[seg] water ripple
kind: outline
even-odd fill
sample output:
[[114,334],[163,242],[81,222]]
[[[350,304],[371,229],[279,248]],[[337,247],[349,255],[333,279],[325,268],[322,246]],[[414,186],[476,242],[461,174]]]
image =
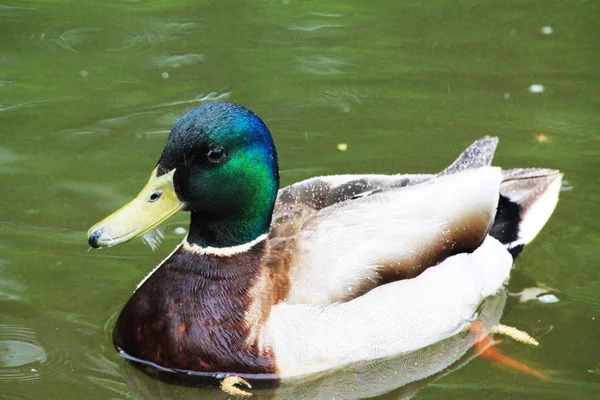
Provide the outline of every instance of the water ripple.
[[304,72],[315,75],[334,75],[347,73],[342,69],[351,64],[346,61],[320,55],[319,55],[297,58],[297,60],[301,65],[300,69]]
[[[102,27],[82,26],[71,21],[59,21],[45,27],[41,33],[27,33],[22,36],[34,44],[39,43],[48,49],[61,50],[77,53],[82,53],[92,49],[106,51],[121,51],[136,47],[151,47],[160,43],[176,41],[184,35],[190,34],[200,26],[196,21],[170,18],[164,19],[136,19],[119,24],[113,29],[108,30]],[[99,44],[102,48],[98,48]]]
[[348,113],[351,109],[351,105],[355,104],[357,105],[362,104],[367,95],[364,90],[348,87],[342,87],[340,88],[336,88],[323,91],[320,95],[323,105],[330,105],[339,109],[340,111]]
[[57,22],[47,26],[40,34],[32,33],[25,35],[32,43],[41,43],[41,45],[49,49],[64,50],[77,53],[81,52],[86,47],[86,43],[90,43],[98,35],[105,32],[103,28],[87,27],[80,27],[68,22]]
[[79,368],[82,361],[82,353],[83,349],[64,342],[62,337],[56,336],[50,341],[44,341],[43,346],[36,334],[32,329],[19,325],[11,325],[5,324],[0,326],[0,381],[10,381],[19,382],[37,380],[42,376],[61,376],[70,371]]
[[62,96],[60,97],[53,98],[42,100],[36,100],[15,104],[10,105],[0,104],[0,112],[36,106],[37,105],[55,102],[61,102],[78,98],[74,96]]
[[[201,104],[227,100],[231,96],[231,92],[211,92],[207,94],[203,93],[187,99],[171,101],[153,105],[147,107],[136,111],[114,117],[102,119],[87,126],[82,127],[65,129],[55,132],[55,134],[64,135],[94,135],[111,133],[115,130],[128,126],[133,126],[139,129],[141,120],[146,125],[151,118],[155,121],[151,122],[152,128],[142,132],[139,132],[147,137],[170,132],[171,125],[178,120],[181,115],[180,110],[175,113],[159,111],[162,109],[191,104]],[[164,129],[160,129],[161,126],[169,127]]]
[[[297,14],[296,18],[305,19],[313,19],[302,23],[289,26],[288,29],[292,31],[312,32],[317,31],[324,29],[331,28],[342,28],[347,26],[346,24],[336,23],[332,23],[330,19],[337,19],[339,22],[339,18],[343,16],[340,14],[333,14],[312,12],[298,15]],[[313,17],[318,17],[317,19]]]
[[346,25],[340,24],[334,24],[316,23],[312,23],[314,24],[309,24],[302,26],[291,26],[287,29],[297,31],[302,31],[309,32],[327,28],[342,28]]
[[191,53],[190,54],[178,55],[170,55],[172,56],[165,55],[157,56],[152,59],[152,63],[156,66],[162,68],[180,68],[186,66],[192,65],[203,61],[204,58],[201,54]]
[[213,102],[224,101],[230,98],[231,94],[230,92],[219,93],[215,92],[211,92],[207,94],[200,94],[190,99],[169,102],[163,103],[153,107],[154,108],[169,107],[186,104],[197,103],[206,103]]
[[14,400],[31,399],[31,397],[27,397],[26,395],[14,393],[7,392],[7,389],[3,388],[2,395],[2,400]]
[[74,47],[81,44],[92,35],[97,33],[104,32],[104,30],[100,28],[91,28],[77,28],[68,30],[62,33],[57,37],[51,39],[55,44],[64,49],[70,51],[77,52]]
[[48,362],[48,357],[46,352],[37,340],[35,332],[25,327],[16,325],[3,325],[0,325],[0,381],[29,381],[39,379],[42,366]]
[[190,34],[199,27],[199,22],[182,19],[149,20],[145,19],[137,24],[130,24],[130,26],[143,26],[145,27],[135,31],[127,30],[124,39],[124,45],[117,48],[111,49],[111,51],[119,51],[128,49],[132,47],[141,46],[147,46],[151,47],[157,44],[169,41],[175,41],[184,35]]

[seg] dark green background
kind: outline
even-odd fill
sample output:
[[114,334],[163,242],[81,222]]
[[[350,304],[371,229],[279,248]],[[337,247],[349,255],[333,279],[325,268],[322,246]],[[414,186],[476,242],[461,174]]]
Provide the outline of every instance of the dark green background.
[[[563,169],[567,181],[555,214],[541,234],[520,258],[516,269],[553,289],[560,302],[546,305],[535,301],[515,305],[502,320],[531,331],[553,326],[537,350],[505,342],[502,351],[550,376],[549,383],[503,369],[481,358],[425,388],[416,397],[422,399],[506,398],[517,399],[596,398],[600,389],[600,235],[598,231],[600,151],[600,53],[599,4],[592,1],[290,1],[7,1],[0,8],[0,119],[0,339],[11,345],[0,350],[0,399],[91,399],[128,398],[105,327],[139,282],[181,239],[174,228],[187,225],[185,213],[166,223],[164,244],[154,253],[139,241],[116,249],[87,252],[86,231],[94,223],[137,193],[153,168],[172,124],[186,111],[207,101],[223,100],[241,103],[258,113],[269,126],[278,147],[283,186],[319,174],[354,173],[437,172],[447,165],[472,141],[487,134],[501,137],[495,164],[505,167],[547,167]],[[34,353],[16,354],[14,341],[37,344],[26,348]],[[544,93],[529,93],[531,84],[543,84]],[[347,152],[337,151],[337,143],[348,143]],[[542,34],[544,25],[552,27],[552,35]]]

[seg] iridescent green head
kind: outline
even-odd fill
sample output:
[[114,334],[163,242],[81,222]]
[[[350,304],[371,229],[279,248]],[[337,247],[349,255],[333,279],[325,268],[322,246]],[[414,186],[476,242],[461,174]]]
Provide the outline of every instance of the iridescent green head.
[[279,182],[276,153],[272,138],[265,124],[252,112],[238,105],[227,103],[213,103],[196,108],[181,118],[174,126],[158,163],[158,175],[175,169],[174,185],[178,198],[186,203],[186,209],[192,211],[192,223],[189,240],[204,246],[224,247],[245,243],[268,231]]
[[[201,246],[228,247],[246,243],[269,231],[270,223],[279,184],[277,158],[272,138],[265,124],[252,112],[238,105],[226,103],[213,103],[196,108],[181,118],[173,127],[154,173],[147,185],[134,201],[96,225],[89,232],[89,242],[93,247],[110,246],[130,240],[143,234],[180,209],[191,211],[191,222],[188,240]],[[136,212],[141,226],[124,220],[136,217]],[[148,215],[155,211],[160,219],[152,220]]]

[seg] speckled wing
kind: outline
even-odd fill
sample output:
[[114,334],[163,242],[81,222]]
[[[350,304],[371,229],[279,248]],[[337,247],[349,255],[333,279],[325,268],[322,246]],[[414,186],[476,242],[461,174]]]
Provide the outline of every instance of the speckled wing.
[[281,242],[294,237],[305,221],[315,216],[318,211],[330,206],[391,190],[418,184],[431,180],[439,176],[448,175],[468,169],[491,165],[494,152],[499,140],[494,137],[486,137],[475,142],[464,151],[452,164],[439,174],[408,174],[386,175],[369,174],[365,175],[341,175],[317,177],[305,180],[286,187],[279,191],[274,211],[270,237],[272,244]]
[[484,138],[474,143],[449,167],[438,175],[348,175],[317,177],[281,189],[277,200],[270,237],[272,253],[270,264],[278,279],[286,281],[287,296],[280,298],[291,303],[304,303],[325,305],[354,298],[382,284],[415,276],[451,255],[463,251],[472,251],[482,243],[493,221],[498,198],[498,189],[501,178],[500,169],[485,166],[490,164],[497,142],[496,138]]
[[419,174],[421,175],[341,175],[317,177],[302,181],[284,188],[279,191],[274,211],[270,237],[272,246],[294,237],[307,221],[315,217],[319,212],[325,208],[391,190],[417,184],[433,179],[436,175]]

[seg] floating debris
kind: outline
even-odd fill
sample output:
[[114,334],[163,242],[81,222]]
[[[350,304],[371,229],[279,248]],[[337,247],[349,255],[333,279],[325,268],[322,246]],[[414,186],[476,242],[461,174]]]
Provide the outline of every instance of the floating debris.
[[549,138],[548,136],[542,133],[538,133],[534,136],[536,141],[541,144],[544,143],[548,142]]
[[529,88],[529,92],[532,93],[543,93],[545,90],[544,86],[541,84],[531,84]]
[[188,232],[187,231],[184,227],[177,227],[174,229],[174,233],[178,235],[184,235]]
[[338,143],[337,145],[337,149],[340,151],[345,152],[348,148],[348,144],[346,143]]
[[553,31],[552,27],[548,26],[545,26],[541,28],[541,33],[546,35],[550,35],[554,32]]
[[498,334],[509,337],[516,341],[527,344],[535,346],[539,346],[539,343],[531,336],[529,334],[514,327],[509,326],[501,324],[491,326],[490,333],[494,334]]
[[561,189],[560,189],[562,192],[569,191],[573,190],[573,186],[570,184],[568,180],[563,179],[562,182]]
[[514,297],[518,297],[520,303],[524,303],[528,301],[537,300],[538,296],[545,294],[547,294],[550,289],[542,285],[541,286],[537,286],[525,288],[519,292],[509,293],[509,296]]
[[551,304],[559,302],[559,300],[555,295],[551,294],[545,294],[538,297],[537,296],[537,300],[541,303],[547,304]]
[[221,383],[221,390],[228,394],[235,396],[248,397],[252,396],[252,393],[243,390],[235,385],[243,385],[249,388],[253,388],[247,381],[240,377],[236,376],[227,376]]

